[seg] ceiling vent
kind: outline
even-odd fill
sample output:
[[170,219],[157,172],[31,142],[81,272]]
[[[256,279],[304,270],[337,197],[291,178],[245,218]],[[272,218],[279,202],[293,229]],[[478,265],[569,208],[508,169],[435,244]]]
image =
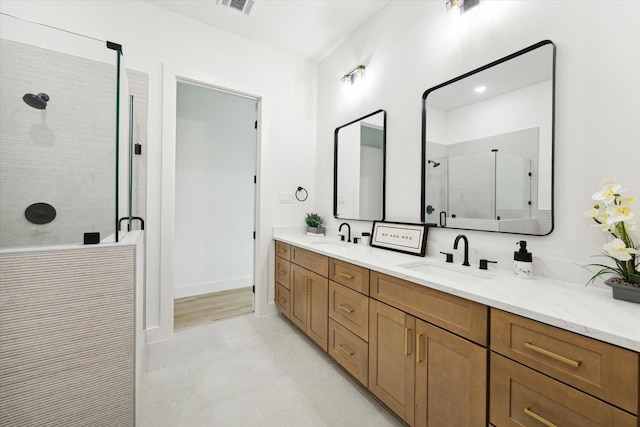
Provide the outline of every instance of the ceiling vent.
[[243,13],[249,15],[255,3],[255,0],[217,0],[217,3],[225,7],[230,7],[228,8],[234,9]]

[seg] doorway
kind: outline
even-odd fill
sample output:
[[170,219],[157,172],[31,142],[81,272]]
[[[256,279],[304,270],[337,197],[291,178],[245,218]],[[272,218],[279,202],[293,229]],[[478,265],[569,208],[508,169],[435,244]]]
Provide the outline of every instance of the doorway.
[[178,81],[176,95],[175,227],[173,279],[174,317],[175,329],[197,325],[253,311],[254,301],[255,206],[256,194],[255,187],[257,144],[257,99],[194,83]]

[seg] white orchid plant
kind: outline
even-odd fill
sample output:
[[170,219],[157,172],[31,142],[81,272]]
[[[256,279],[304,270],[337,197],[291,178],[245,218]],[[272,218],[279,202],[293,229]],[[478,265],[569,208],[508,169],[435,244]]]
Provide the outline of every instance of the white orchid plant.
[[638,253],[640,246],[634,245],[633,234],[637,229],[634,216],[630,205],[636,201],[635,197],[622,196],[626,191],[615,178],[602,181],[603,186],[601,190],[593,194],[592,198],[595,202],[592,209],[584,213],[597,223],[593,227],[598,227],[601,231],[608,234],[611,238],[609,242],[603,245],[604,252],[601,256],[607,257],[615,262],[615,267],[603,264],[591,264],[587,265],[601,268],[591,278],[588,283],[592,283],[601,275],[612,274],[625,284],[636,287],[640,287],[640,273],[638,269],[639,258]]

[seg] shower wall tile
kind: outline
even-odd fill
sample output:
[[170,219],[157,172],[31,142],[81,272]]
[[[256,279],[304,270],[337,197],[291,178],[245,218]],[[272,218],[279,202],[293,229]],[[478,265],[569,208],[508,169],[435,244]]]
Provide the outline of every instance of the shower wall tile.
[[[70,243],[81,243],[85,232],[100,232],[102,240],[115,232],[115,183],[116,51],[111,65],[6,40],[0,40],[0,247],[7,247]],[[133,135],[146,147],[147,97],[147,77],[144,73],[130,72],[131,87],[135,97],[134,116],[138,121]],[[134,188],[137,192],[135,199],[134,215],[145,216],[144,203],[146,199],[146,150],[142,149],[144,154],[135,158]],[[42,201],[53,205],[58,213],[50,224],[36,225],[27,221],[23,212],[30,204]],[[48,93],[50,100],[46,110],[38,110],[30,107],[20,99],[25,93]]]
[[[148,122],[148,74],[137,71],[127,69],[127,74],[130,92],[134,97],[133,112],[133,143],[138,143],[142,145],[142,151],[140,155],[134,155],[133,160],[133,205],[132,212],[134,216],[139,216],[146,220],[147,216],[146,209],[148,142],[147,136]],[[133,222],[133,229],[139,229],[141,225],[137,222]]]

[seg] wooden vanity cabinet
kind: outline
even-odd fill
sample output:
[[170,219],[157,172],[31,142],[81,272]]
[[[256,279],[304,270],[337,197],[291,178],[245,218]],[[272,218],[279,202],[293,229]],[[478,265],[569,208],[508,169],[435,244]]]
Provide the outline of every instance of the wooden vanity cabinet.
[[331,258],[329,260],[329,279],[337,283],[339,283],[347,287],[364,295],[369,295],[369,270],[366,268],[358,266],[342,261]]
[[280,257],[288,261],[290,261],[290,250],[291,246],[289,244],[278,241],[275,241],[275,248],[276,256]]
[[291,264],[289,260],[290,256],[290,245],[277,241],[276,240],[275,247],[275,301],[276,307],[281,313],[287,317],[289,317],[290,307],[290,266]]
[[491,309],[491,349],[494,351],[621,408],[634,414],[638,414],[639,392],[639,353],[624,349],[548,325],[496,309]]
[[431,427],[495,426],[640,427],[638,415],[640,403],[640,354],[496,309],[456,296],[303,249],[276,242],[276,305],[290,320],[304,331],[385,405],[410,426]]
[[487,349],[426,322],[416,319],[415,356],[416,367],[415,376],[415,426],[421,427],[436,426],[471,426],[484,427],[487,423]]
[[603,426],[638,427],[638,419],[640,354],[496,309],[491,309],[491,346],[490,419],[496,426],[509,425],[533,426],[546,425],[579,426]]
[[368,354],[369,346],[368,342],[369,324],[369,299],[367,295],[369,290],[369,270],[365,268],[330,258],[329,265],[329,354],[346,370],[356,379],[367,388],[368,382]]
[[290,290],[278,283],[276,283],[275,290],[275,303],[278,310],[279,311],[288,318],[290,317]]
[[374,271],[370,271],[370,296],[447,330],[477,343],[483,346],[487,346],[488,338],[488,307],[482,304],[468,300],[394,277]]
[[415,357],[414,342],[416,321],[414,317],[381,302],[371,299],[370,303],[369,328],[369,390],[409,425],[414,425],[415,371]]
[[312,339],[325,351],[327,351],[328,327],[328,279],[318,274],[308,270],[296,264],[291,264],[291,279],[289,319]]
[[487,426],[487,349],[376,300],[370,300],[369,390],[411,426]]
[[551,426],[574,427],[638,427],[637,417],[556,380],[491,351],[491,371],[490,392],[491,396],[490,413],[491,422],[497,426],[523,426],[528,427]]

